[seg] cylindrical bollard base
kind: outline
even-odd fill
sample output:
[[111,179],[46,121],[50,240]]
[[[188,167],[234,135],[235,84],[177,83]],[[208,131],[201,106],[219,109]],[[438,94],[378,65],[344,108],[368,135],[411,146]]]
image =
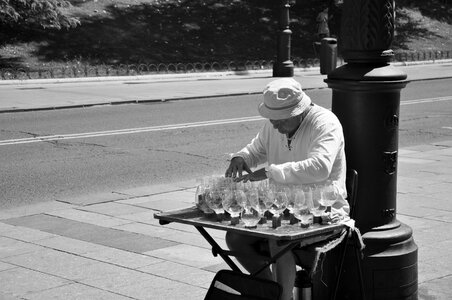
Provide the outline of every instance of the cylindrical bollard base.
[[337,65],[337,40],[334,38],[324,38],[321,40],[320,51],[320,73],[323,74],[327,74],[329,73],[335,69]]

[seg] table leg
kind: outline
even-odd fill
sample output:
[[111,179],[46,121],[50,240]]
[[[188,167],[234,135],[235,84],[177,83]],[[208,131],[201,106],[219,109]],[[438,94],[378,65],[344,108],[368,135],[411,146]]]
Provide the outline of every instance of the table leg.
[[224,254],[223,250],[209,234],[203,227],[199,226],[194,226],[212,247],[213,252],[219,254],[222,258],[229,266],[232,270],[242,273],[242,272],[238,266],[234,263],[228,255]]

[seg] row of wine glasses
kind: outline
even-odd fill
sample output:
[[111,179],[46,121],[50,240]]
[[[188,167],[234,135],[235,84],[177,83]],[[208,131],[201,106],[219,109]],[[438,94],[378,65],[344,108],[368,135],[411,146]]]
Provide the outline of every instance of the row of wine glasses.
[[256,182],[238,183],[233,181],[229,178],[218,176],[204,177],[199,183],[196,194],[196,204],[199,209],[207,214],[214,213],[220,217],[225,211],[229,213],[231,217],[231,223],[237,224],[239,217],[246,227],[255,227],[263,217],[266,211],[271,213],[274,218],[280,218],[283,213],[287,210],[292,216],[300,221],[303,226],[312,222],[313,216],[320,216],[325,213],[326,208],[332,205],[336,200],[338,196],[337,190],[331,182],[327,182],[323,184],[309,185],[283,185],[272,183],[267,180]]

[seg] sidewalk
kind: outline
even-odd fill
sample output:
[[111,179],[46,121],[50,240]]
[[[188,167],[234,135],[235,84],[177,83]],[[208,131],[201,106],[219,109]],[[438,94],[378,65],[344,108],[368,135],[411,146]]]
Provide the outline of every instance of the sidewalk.
[[[153,216],[156,212],[193,206],[195,181],[188,181],[128,190],[115,190],[104,194],[44,203],[0,211],[0,299],[173,299],[196,300],[203,298],[216,271],[228,266],[218,257],[213,257],[209,245],[193,227],[179,224],[160,225]],[[419,248],[418,265],[419,299],[449,299],[452,294],[452,260],[448,259],[452,245],[452,204],[450,197],[452,178],[452,140],[439,143],[405,148],[399,150],[397,219],[411,227],[414,239]],[[93,89],[96,83],[61,83],[57,85],[37,83],[0,85],[0,111],[43,109],[96,104],[96,93],[113,95],[117,98],[105,97],[105,101],[132,101],[128,97],[150,101],[165,99],[184,99],[192,97],[260,92],[265,83],[271,80],[270,74],[218,79],[208,78],[143,80],[133,79],[110,83],[102,81],[103,91]],[[411,80],[451,77],[452,63],[425,67],[413,66],[403,67]],[[295,74],[305,89],[325,87],[323,77],[313,70]],[[220,245],[224,246],[224,232],[208,230]],[[19,93],[23,96],[20,101],[15,98]],[[27,99],[32,94],[33,102]]]
[[[38,80],[16,80],[0,81],[0,112],[10,112],[49,109],[84,107],[96,105],[105,105],[175,100],[201,97],[211,97],[229,95],[240,95],[261,93],[264,86],[273,79],[271,70],[263,70],[244,73],[225,72],[221,73],[163,74],[159,75],[126,77],[112,77]],[[405,66],[399,63],[395,65],[406,73],[409,81],[426,80],[440,78],[452,78],[452,60],[445,60],[435,64],[420,63],[412,64]],[[318,67],[309,69],[295,69],[294,78],[300,81],[304,89],[327,88],[325,81],[326,75],[321,75]]]

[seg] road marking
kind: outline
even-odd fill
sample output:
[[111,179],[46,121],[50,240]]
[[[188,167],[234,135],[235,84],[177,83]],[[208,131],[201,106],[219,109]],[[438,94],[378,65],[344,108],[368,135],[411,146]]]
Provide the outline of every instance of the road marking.
[[448,129],[452,130],[452,127],[442,127],[442,129]]
[[403,101],[402,100],[400,105],[408,105],[425,103],[438,102],[444,101],[448,101],[452,100],[452,96],[446,96],[444,97],[430,98],[411,100]]
[[115,130],[93,132],[73,134],[67,134],[44,136],[40,136],[28,138],[14,139],[0,141],[0,146],[31,143],[73,139],[117,135],[159,131],[181,129],[199,127],[218,125],[227,124],[249,122],[260,121],[264,119],[259,116],[254,116],[252,117],[248,117],[228,119],[198,122],[167,125],[156,126],[135,128]]
[[[29,138],[13,139],[0,141],[0,146],[31,143],[42,142],[46,142],[82,138],[89,138],[94,137],[118,135],[161,131],[209,126],[238,123],[260,121],[265,119],[259,116],[248,117],[227,119],[207,121],[177,124],[156,126],[135,128],[103,131],[82,133],[41,136],[33,137]],[[435,102],[448,101],[452,100],[452,96],[448,96],[444,97],[430,98],[412,100],[402,101],[400,105],[409,105]],[[442,127],[448,129],[452,129],[452,127]]]

